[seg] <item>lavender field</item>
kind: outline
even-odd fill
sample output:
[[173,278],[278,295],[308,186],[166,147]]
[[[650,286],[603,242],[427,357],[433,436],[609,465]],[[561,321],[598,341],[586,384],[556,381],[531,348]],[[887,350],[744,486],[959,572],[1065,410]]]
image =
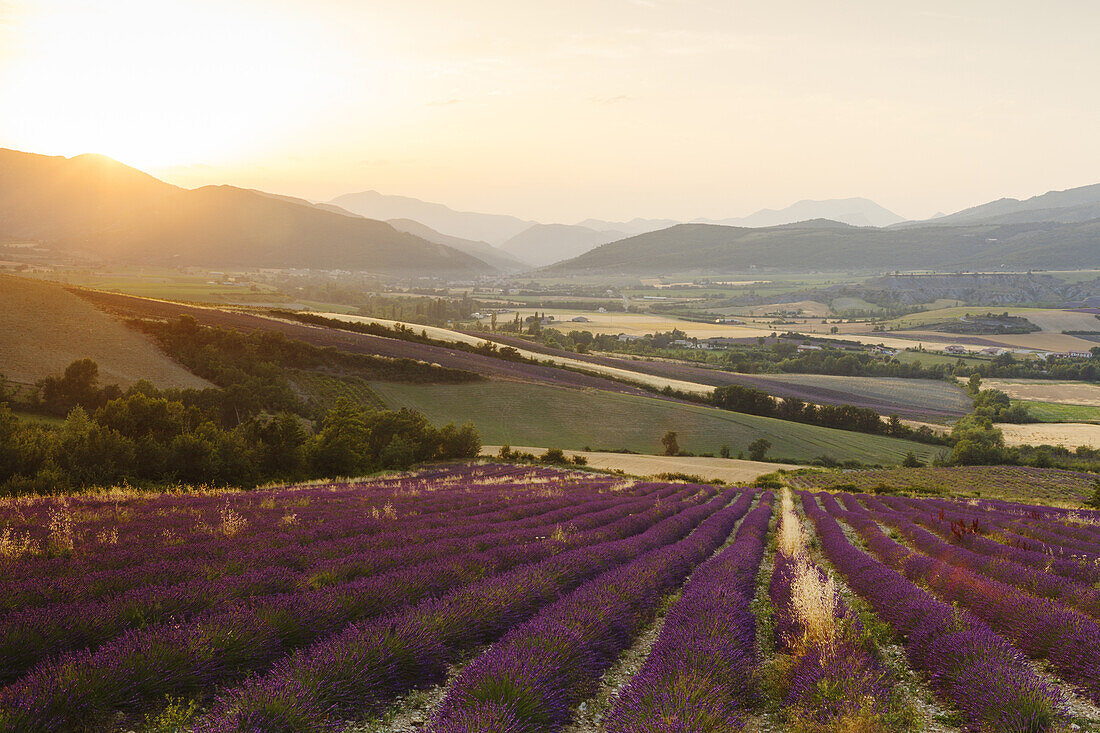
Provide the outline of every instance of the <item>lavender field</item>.
[[625,733],[766,730],[823,731],[1043,731],[1100,729],[1100,514],[990,500],[925,499],[657,482],[532,466],[461,464],[361,481],[244,491],[150,494],[114,490],[80,496],[7,499],[0,503],[0,731],[421,731],[436,733],[556,731]]

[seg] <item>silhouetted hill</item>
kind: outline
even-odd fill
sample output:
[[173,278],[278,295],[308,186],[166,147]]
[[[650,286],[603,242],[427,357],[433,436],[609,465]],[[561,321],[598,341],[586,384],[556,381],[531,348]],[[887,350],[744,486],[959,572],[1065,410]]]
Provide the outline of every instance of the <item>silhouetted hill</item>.
[[758,268],[772,268],[790,271],[873,270],[922,270],[1074,269],[1100,267],[1100,220],[1074,224],[1045,223],[897,228],[852,227],[835,222],[813,221],[768,228],[733,227],[701,224],[684,224],[606,244],[578,257],[543,268],[546,273],[563,274],[595,273],[608,274],[733,273]]
[[223,267],[271,267],[360,270],[395,276],[432,275],[465,277],[491,273],[493,268],[472,256],[395,229],[384,222],[329,211],[304,201],[227,186],[209,186],[192,190],[176,187],[104,156],[53,157],[0,149],[0,239],[37,241],[52,248],[115,262]]

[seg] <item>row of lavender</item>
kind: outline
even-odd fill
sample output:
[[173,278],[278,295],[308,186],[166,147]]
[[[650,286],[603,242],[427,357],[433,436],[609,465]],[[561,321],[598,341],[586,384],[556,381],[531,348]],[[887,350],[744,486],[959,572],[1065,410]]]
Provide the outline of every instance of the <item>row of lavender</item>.
[[[550,472],[504,474],[475,467],[458,470],[454,476],[431,483],[419,477],[352,485],[328,484],[259,492],[221,492],[214,496],[169,494],[146,498],[136,494],[120,500],[57,498],[38,500],[28,505],[0,501],[0,513],[5,529],[19,534],[17,527],[33,521],[38,533],[68,534],[66,551],[58,551],[47,539],[24,538],[23,543],[39,547],[43,552],[8,555],[0,596],[7,607],[46,603],[76,594],[100,594],[124,589],[113,578],[126,568],[138,577],[180,574],[187,564],[201,561],[213,567],[253,564],[264,555],[290,563],[295,562],[293,552],[308,543],[336,542],[387,531],[398,520],[417,519],[425,529],[452,524],[455,512],[472,511],[492,502],[501,509],[539,496],[525,487],[556,478]],[[77,535],[111,535],[108,544],[80,545]],[[23,593],[18,583],[33,577],[41,585],[34,596]],[[240,543],[238,534],[247,534],[250,542]]]
[[[1001,554],[986,555],[946,540],[912,521],[908,513],[895,511],[872,497],[863,497],[866,508],[852,496],[840,496],[849,510],[843,514],[882,560],[911,580],[928,585],[939,597],[969,610],[1031,657],[1047,660],[1062,678],[1072,683],[1091,700],[1100,702],[1100,624],[1095,620],[1097,589],[1013,561]],[[877,522],[891,526],[911,543],[912,549],[885,536]],[[826,504],[831,511],[842,512],[830,496]]]
[[[298,647],[336,633],[349,623],[387,613],[403,604],[478,582],[482,578],[556,557],[570,557],[570,548],[599,547],[650,529],[654,522],[700,507],[714,496],[714,490],[680,486],[637,486],[609,494],[610,481],[596,481],[584,492],[574,485],[570,497],[529,502],[525,508],[479,514],[459,511],[452,518],[452,534],[465,530],[465,553],[456,551],[455,539],[436,544],[434,557],[411,551],[408,564],[377,574],[309,592],[275,593],[212,609],[180,624],[177,619],[126,632],[93,651],[72,651],[42,662],[37,670],[0,692],[0,730],[62,730],[95,727],[122,711],[142,709],[166,694],[198,695],[254,671],[260,671]],[[514,497],[524,486],[501,483],[502,491],[494,497],[494,484],[466,488],[475,501]],[[252,539],[241,535],[237,540],[246,545]],[[489,527],[476,524],[488,519]]]
[[[11,612],[0,618],[0,678],[11,679],[48,654],[100,645],[127,630],[195,620],[208,613],[241,615],[256,605],[278,606],[289,600],[296,606],[335,607],[343,615],[351,615],[369,602],[381,576],[391,582],[393,590],[411,585],[410,570],[419,566],[429,570],[441,558],[453,558],[448,570],[457,577],[477,577],[507,559],[501,556],[502,550],[547,538],[565,548],[584,538],[579,533],[594,529],[606,521],[676,495],[676,488],[666,487],[639,491],[632,502],[629,496],[609,498],[590,488],[571,497],[540,501],[521,508],[480,514],[458,513],[452,525],[437,540],[425,542],[415,536],[416,523],[406,523],[392,532],[365,538],[347,548],[347,556],[322,559],[298,572],[274,562],[271,566],[245,567],[231,575],[204,577],[199,565],[192,566],[190,574],[198,578],[179,584],[150,584],[102,599],[36,607]],[[302,622],[317,624],[318,614],[309,614]],[[338,615],[321,625],[329,627],[340,621]],[[562,525],[570,528],[570,535],[560,534]],[[406,571],[399,576],[388,577],[400,570]],[[301,552],[309,557],[308,545]]]
[[[970,729],[992,731],[1050,731],[1065,716],[1065,702],[1059,691],[1042,681],[1019,652],[977,616],[943,601],[891,567],[890,558],[906,550],[888,537],[867,513],[844,511],[830,494],[818,495],[828,512],[822,510],[813,495],[802,492],[804,510],[814,523],[824,551],[852,589],[870,603],[877,615],[903,640],[910,665],[924,671],[936,691],[965,715]],[[850,542],[835,516],[842,516],[883,562],[879,562]]]
[[573,706],[593,694],[600,676],[656,613],[659,599],[681,583],[697,564],[715,551],[726,539],[735,522],[747,513],[752,497],[746,493],[732,505],[713,514],[692,533],[675,544],[649,551],[627,564],[599,576],[513,630],[461,673],[430,727],[435,733],[469,733],[504,729],[533,733],[556,729],[570,720]]
[[[737,492],[726,492],[706,504],[687,507],[658,522],[646,521],[648,528],[639,535],[567,552],[455,590],[437,599],[431,599],[380,619],[355,625],[281,662],[268,674],[223,692],[201,731],[326,730],[339,726],[344,719],[361,719],[376,714],[399,695],[414,688],[443,681],[448,664],[476,646],[490,642],[585,582],[627,561],[683,539],[710,516],[723,509]],[[729,521],[727,510],[718,521]]]
[[651,733],[659,720],[666,731],[733,731],[742,729],[744,714],[757,698],[752,678],[758,662],[756,647],[756,619],[751,609],[756,578],[764,554],[774,496],[767,491],[739,527],[734,542],[696,569],[678,601],[670,609],[658,639],[643,667],[620,693],[606,720],[607,733]]

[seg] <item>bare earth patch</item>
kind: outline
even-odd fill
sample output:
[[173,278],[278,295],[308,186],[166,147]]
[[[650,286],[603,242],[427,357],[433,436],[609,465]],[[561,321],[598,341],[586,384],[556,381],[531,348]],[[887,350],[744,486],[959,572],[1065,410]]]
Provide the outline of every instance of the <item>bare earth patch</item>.
[[[593,452],[586,451],[564,450],[567,457],[579,455],[585,458],[588,466],[606,470],[620,470],[626,473],[639,476],[651,476],[663,473],[683,473],[710,480],[717,479],[728,483],[751,482],[760,476],[781,469],[793,470],[801,467],[795,465],[744,460],[701,457],[678,457],[638,454]],[[518,446],[512,446],[513,450],[540,455],[546,448]],[[484,445],[481,452],[483,456],[496,456],[501,446]]]

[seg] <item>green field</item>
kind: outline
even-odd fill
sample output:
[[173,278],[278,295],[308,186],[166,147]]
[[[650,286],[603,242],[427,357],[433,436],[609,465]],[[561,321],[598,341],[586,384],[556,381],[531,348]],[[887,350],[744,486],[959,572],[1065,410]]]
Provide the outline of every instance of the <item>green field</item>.
[[371,387],[392,409],[407,407],[422,411],[435,423],[473,421],[485,443],[556,447],[567,449],[626,449],[646,453],[661,453],[660,437],[669,429],[677,432],[681,449],[698,453],[717,453],[722,445],[729,445],[734,455],[761,436],[773,443],[768,455],[775,459],[809,460],[824,454],[838,460],[856,459],[864,463],[890,465],[899,463],[910,449],[925,463],[945,449],[897,439],[812,426],[646,397],[595,391],[584,391],[514,382],[492,382],[464,385],[415,385],[372,382]]
[[165,271],[104,273],[74,272],[52,273],[42,278],[65,284],[142,297],[200,303],[216,303],[306,308],[338,312],[353,312],[358,309],[348,306],[295,299],[266,284],[258,283],[233,284],[221,281],[217,275],[182,275]]
[[800,386],[804,388],[846,393],[851,404],[870,407],[882,412],[881,405],[902,407],[907,410],[926,411],[931,415],[946,413],[956,413],[959,417],[972,409],[972,399],[956,384],[938,380],[883,377],[872,377],[802,374],[766,374],[759,377],[772,382]]
[[335,375],[312,371],[297,370],[289,376],[300,390],[306,394],[310,400],[324,409],[331,409],[342,397],[359,406],[370,409],[385,409],[385,404],[365,380],[355,375]]
[[1012,400],[1013,405],[1021,405],[1027,408],[1029,413],[1040,422],[1053,423],[1100,423],[1100,406],[1066,404],[1027,400]]
[[64,419],[56,417],[16,411],[14,414],[21,420],[32,423],[37,423],[56,427],[64,424]]

